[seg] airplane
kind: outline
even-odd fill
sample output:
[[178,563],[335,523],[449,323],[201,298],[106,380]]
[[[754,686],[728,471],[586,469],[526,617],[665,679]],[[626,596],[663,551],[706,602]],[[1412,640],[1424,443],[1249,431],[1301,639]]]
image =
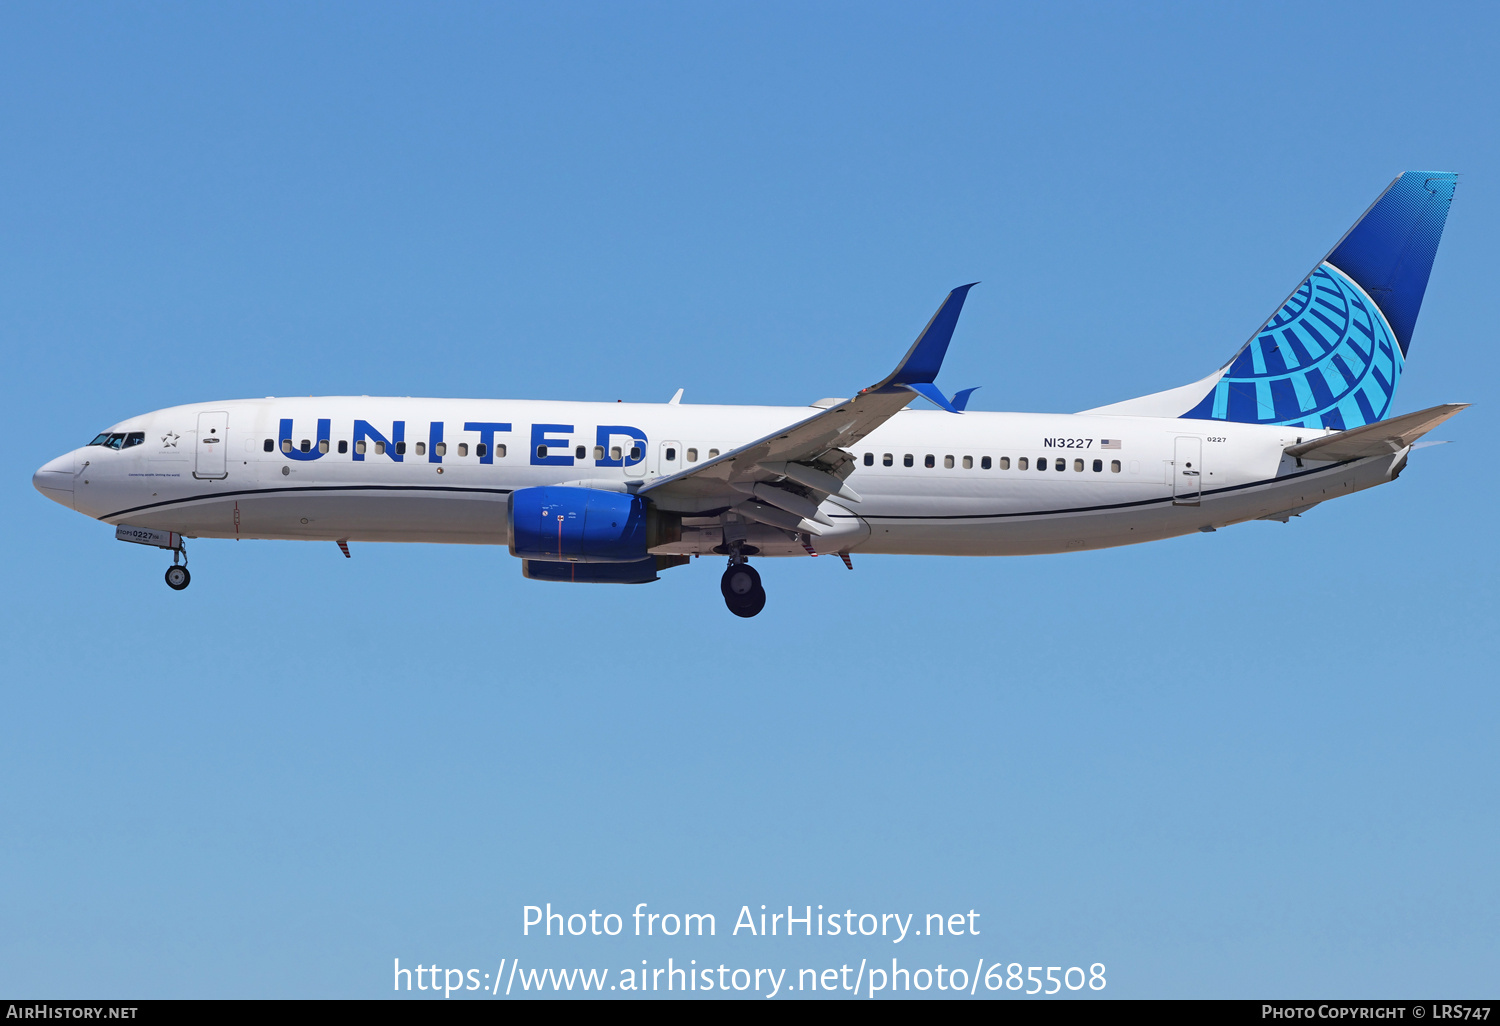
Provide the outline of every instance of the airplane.
[[[1422,436],[1469,405],[1454,403],[1389,417],[1457,180],[1455,173],[1401,173],[1224,366],[1191,384],[1069,415],[967,411],[972,387],[949,397],[934,384],[971,285],[953,289],[890,375],[849,397],[818,400],[810,408],[684,404],[681,390],[667,403],[607,403],[477,399],[326,397],[248,399],[184,405],[126,419],[35,471],[33,485],[49,499],[116,527],[116,538],[172,552],[165,582],[178,592],[189,585],[185,538],[335,541],[347,558],[351,541],[507,545],[532,581],[641,584],[703,555],[726,557],[720,592],[732,614],[753,618],[767,598],[752,558],[837,556],[851,570],[855,553],[990,556],[1074,552],[1164,539],[1254,520],[1288,521],[1322,502],[1397,479]],[[936,409],[908,408],[920,396]]]

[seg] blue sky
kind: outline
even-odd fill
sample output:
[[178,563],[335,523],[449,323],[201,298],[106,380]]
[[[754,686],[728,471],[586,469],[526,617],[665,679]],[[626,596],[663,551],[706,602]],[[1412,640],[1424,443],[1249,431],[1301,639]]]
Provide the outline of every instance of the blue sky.
[[[0,391],[13,428],[0,456],[6,590],[0,596],[0,992],[40,996],[384,996],[392,964],[634,966],[643,959],[822,968],[861,959],[1108,966],[1110,996],[1474,996],[1498,984],[1496,615],[1494,340],[1484,309],[1496,273],[1497,17],[1493,6],[1319,5],[539,5],[13,4],[0,11]],[[802,404],[883,376],[950,287],[976,279],[940,383],[988,409],[1072,411],[1193,380],[1226,360],[1399,170],[1462,171],[1396,408],[1475,402],[1394,483],[1293,520],[1109,552],[1002,560],[876,557],[767,563],[768,610],[751,622],[727,615],[709,562],[637,589],[533,584],[503,550],[405,546],[198,542],[188,592],[165,589],[162,558],[46,501],[30,487],[33,469],[123,417],[177,403],[269,394],[408,394],[611,400]],[[741,904],[919,913],[979,910],[981,936],[906,942],[723,937]],[[548,902],[561,909],[713,911],[722,936],[701,942],[522,938],[521,907]]]

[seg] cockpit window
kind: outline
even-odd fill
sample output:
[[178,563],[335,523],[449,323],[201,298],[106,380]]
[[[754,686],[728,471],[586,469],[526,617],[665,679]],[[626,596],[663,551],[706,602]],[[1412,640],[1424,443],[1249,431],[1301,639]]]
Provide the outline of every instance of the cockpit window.
[[92,446],[97,445],[106,445],[110,434],[106,432],[97,435],[88,445]]
[[96,445],[105,446],[117,450],[129,445],[139,444],[144,441],[144,432],[132,433],[129,437],[136,440],[127,443],[127,435],[123,433],[102,433],[96,436],[89,444],[91,446]]
[[138,445],[143,444],[145,436],[144,432],[131,432],[126,435],[123,444],[123,448],[130,448]]

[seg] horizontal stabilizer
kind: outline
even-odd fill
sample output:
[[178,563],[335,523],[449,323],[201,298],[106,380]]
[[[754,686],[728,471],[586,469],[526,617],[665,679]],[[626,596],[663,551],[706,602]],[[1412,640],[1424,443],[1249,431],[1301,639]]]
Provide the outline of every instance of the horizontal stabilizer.
[[1344,461],[1392,454],[1411,445],[1422,436],[1469,406],[1465,403],[1450,403],[1341,432],[1286,448],[1284,452],[1296,458],[1324,461]]

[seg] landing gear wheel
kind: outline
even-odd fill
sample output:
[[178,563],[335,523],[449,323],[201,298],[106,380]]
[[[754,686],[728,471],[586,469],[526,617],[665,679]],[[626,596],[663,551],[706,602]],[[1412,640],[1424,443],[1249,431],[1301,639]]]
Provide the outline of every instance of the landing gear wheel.
[[727,569],[721,581],[721,590],[728,608],[735,615],[746,618],[755,616],[764,608],[766,597],[758,572],[746,563],[736,563]]
[[174,565],[166,570],[165,579],[168,586],[176,591],[180,591],[189,586],[190,576],[188,569],[184,566]]

